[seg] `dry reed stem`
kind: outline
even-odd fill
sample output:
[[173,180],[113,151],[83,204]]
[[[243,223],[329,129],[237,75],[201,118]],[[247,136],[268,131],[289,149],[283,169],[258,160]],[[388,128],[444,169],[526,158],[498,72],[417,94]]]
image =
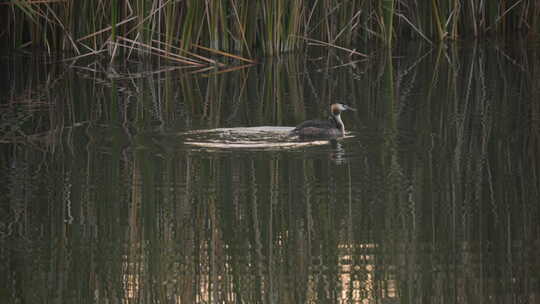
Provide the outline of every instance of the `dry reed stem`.
[[433,17],[435,20],[435,24],[437,29],[439,42],[440,41],[444,40],[444,39],[446,35],[447,35],[447,33],[443,28],[442,24],[437,0],[432,0],[432,4],[433,10],[432,8]]
[[[490,26],[490,27],[495,25],[500,22],[502,18],[508,14],[511,10],[522,2],[522,0],[519,0],[507,9],[499,16],[496,18],[495,23],[495,24]],[[488,28],[489,30],[489,27]]]
[[209,48],[195,44],[192,44],[194,47],[224,56],[229,57],[243,61],[251,63],[257,63],[253,60],[249,59],[239,56],[235,55],[222,51],[214,49]]
[[197,70],[192,71],[188,74],[197,74],[205,72],[216,68],[215,66],[210,66]]
[[[354,20],[358,18],[358,16],[363,12],[360,10],[355,14],[353,15],[347,23],[347,24],[344,25],[342,30],[333,38],[333,42],[334,42],[344,33],[347,28]],[[357,26],[353,26],[353,28],[355,27]]]
[[70,34],[66,29],[64,25],[55,12],[48,6],[50,5],[46,5],[47,11],[49,11],[52,16],[54,17],[66,36],[67,36],[75,51],[79,54],[81,53],[75,42]]
[[93,51],[89,53],[80,55],[78,56],[68,58],[60,60],[60,62],[62,62],[76,60],[92,55],[96,55],[108,51],[105,49],[100,49],[102,50]]
[[118,36],[118,39],[121,40],[134,44],[138,45],[144,49],[152,50],[162,54],[164,58],[174,58],[175,61],[197,66],[203,66],[205,65],[200,62],[194,61],[192,59],[172,53],[166,51],[162,49],[151,46],[143,43],[126,38],[122,36]]
[[[81,42],[82,41],[100,34],[111,30],[112,28],[112,26],[110,26],[105,28],[88,35],[83,37],[76,40],[77,42]],[[116,27],[124,24],[137,18],[137,16],[135,16],[128,19],[126,19],[120,22],[115,25]]]
[[122,47],[129,48],[134,48],[134,49],[139,50],[145,50],[149,52],[150,54],[154,55],[174,61],[186,64],[190,66],[206,66],[203,64],[196,63],[198,64],[196,64],[191,61],[178,58],[165,51],[156,48],[150,49],[147,48],[147,46],[139,46],[135,48],[133,45],[124,44],[120,42],[116,42],[115,45]]
[[210,63],[216,65],[220,66],[224,66],[226,65],[218,61],[190,52],[174,46],[170,44],[168,44],[164,42],[153,39],[152,42],[169,47],[179,52],[183,52],[186,53],[186,54]]
[[341,50],[348,52],[349,54],[356,55],[363,57],[369,57],[368,55],[354,50],[343,47],[337,45],[322,41],[316,39],[299,36],[294,36],[308,41],[317,43],[321,45],[327,46]]
[[251,55],[247,41],[245,37],[245,31],[239,18],[238,12],[236,6],[235,4],[234,6],[234,0],[231,0],[231,4],[233,8],[235,17],[239,27],[241,35],[242,35],[242,42],[243,42],[245,46],[249,56],[251,57]]
[[433,44],[431,40],[418,28],[407,18],[403,14],[399,13],[394,13],[400,18],[401,18],[415,30],[420,36],[430,44]]
[[[125,33],[124,35],[128,35],[139,28],[140,26],[155,14],[170,2],[173,0],[168,0],[170,1],[165,1],[161,6],[154,9],[149,15],[145,17],[130,30]],[[140,17],[138,16],[133,16],[136,17]]]
[[247,64],[243,65],[229,68],[222,70],[220,70],[214,73],[203,75],[205,77],[214,76],[212,75],[217,75],[230,72],[239,70],[254,66],[256,64]]

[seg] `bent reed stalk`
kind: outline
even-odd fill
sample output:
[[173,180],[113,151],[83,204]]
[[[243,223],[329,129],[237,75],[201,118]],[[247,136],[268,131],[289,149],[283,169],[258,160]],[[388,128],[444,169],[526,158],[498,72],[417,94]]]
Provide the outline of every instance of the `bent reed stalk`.
[[[135,54],[141,56],[156,55],[167,58],[190,57],[185,63],[202,61],[211,66],[219,58],[223,64],[253,62],[257,56],[278,54],[303,49],[310,45],[309,41],[323,41],[319,46],[334,47],[346,51],[355,50],[366,43],[376,41],[391,49],[400,40],[413,38],[428,41],[437,41],[494,35],[509,37],[519,33],[528,34],[531,39],[537,36],[539,29],[540,2],[530,0],[485,1],[461,0],[439,1],[384,0],[378,4],[365,0],[302,0],[294,1],[280,0],[259,2],[250,0],[204,1],[186,0],[182,1],[168,0],[9,0],[0,4],[0,42],[13,48],[35,47],[45,49],[49,54],[74,53],[78,56],[86,54],[106,54],[102,51],[108,48],[110,57],[119,56],[126,58]],[[118,39],[130,40],[134,43],[117,43]]]

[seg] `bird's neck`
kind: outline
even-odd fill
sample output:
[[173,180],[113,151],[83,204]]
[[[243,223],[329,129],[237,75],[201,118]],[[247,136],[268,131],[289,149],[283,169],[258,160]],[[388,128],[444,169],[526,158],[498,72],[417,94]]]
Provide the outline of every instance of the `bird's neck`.
[[338,129],[340,130],[343,135],[344,135],[345,131],[345,128],[342,120],[339,113],[336,115],[332,114],[332,116],[331,116],[336,124]]

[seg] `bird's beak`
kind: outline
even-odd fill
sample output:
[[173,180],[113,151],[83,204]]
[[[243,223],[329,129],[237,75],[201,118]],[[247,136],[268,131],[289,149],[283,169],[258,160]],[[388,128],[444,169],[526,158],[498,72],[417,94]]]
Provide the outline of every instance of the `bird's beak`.
[[357,111],[356,109],[346,105],[344,105],[346,110]]

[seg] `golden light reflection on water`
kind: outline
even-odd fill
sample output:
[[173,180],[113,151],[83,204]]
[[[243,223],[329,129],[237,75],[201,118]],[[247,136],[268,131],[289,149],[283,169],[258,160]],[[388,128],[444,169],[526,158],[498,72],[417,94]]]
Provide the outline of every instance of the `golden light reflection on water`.
[[[342,252],[339,257],[339,262],[340,274],[339,278],[340,284],[340,294],[339,303],[360,303],[364,304],[379,303],[381,299],[388,298],[396,299],[397,295],[395,280],[387,279],[382,285],[386,287],[381,293],[380,299],[376,299],[375,267],[375,254],[371,253],[361,254],[356,256]],[[353,250],[372,251],[376,249],[376,244],[366,243],[367,244],[349,245],[341,245],[337,247],[343,252],[349,252]]]
[[[374,253],[355,255],[348,253],[353,250],[357,250],[369,252],[375,250],[377,246],[373,244],[361,244],[359,245],[340,245],[336,248],[340,251],[337,265],[338,269],[337,279],[338,283],[333,291],[327,288],[321,293],[320,287],[323,280],[326,285],[330,277],[312,271],[307,278],[305,296],[307,303],[317,303],[322,300],[332,298],[331,294],[338,293],[337,303],[356,303],[367,304],[378,303],[385,298],[397,300],[397,288],[395,279],[388,279],[377,284],[385,287],[379,291],[379,298],[377,295],[375,277],[376,266],[374,262],[376,257]],[[164,269],[164,274],[156,277],[171,277],[175,279],[165,280],[159,284],[165,292],[167,298],[175,298],[174,303],[202,303],[235,303],[239,300],[237,292],[239,287],[235,285],[233,264],[225,263],[223,269],[215,269],[215,263],[220,257],[213,257],[207,254],[198,256],[198,274],[194,276],[184,276],[173,273],[168,269]],[[126,303],[139,303],[149,292],[144,290],[144,277],[147,271],[142,262],[128,262],[127,255],[124,264],[123,285]],[[270,272],[275,274],[275,270],[270,269],[259,273],[260,277],[252,279],[259,280],[262,298],[273,298],[269,286],[274,279],[269,277]],[[192,297],[186,297],[192,287],[196,288],[196,294]],[[256,266],[249,263],[243,266],[249,268]],[[208,249],[206,244],[204,249]],[[139,260],[144,260],[139,256]]]

